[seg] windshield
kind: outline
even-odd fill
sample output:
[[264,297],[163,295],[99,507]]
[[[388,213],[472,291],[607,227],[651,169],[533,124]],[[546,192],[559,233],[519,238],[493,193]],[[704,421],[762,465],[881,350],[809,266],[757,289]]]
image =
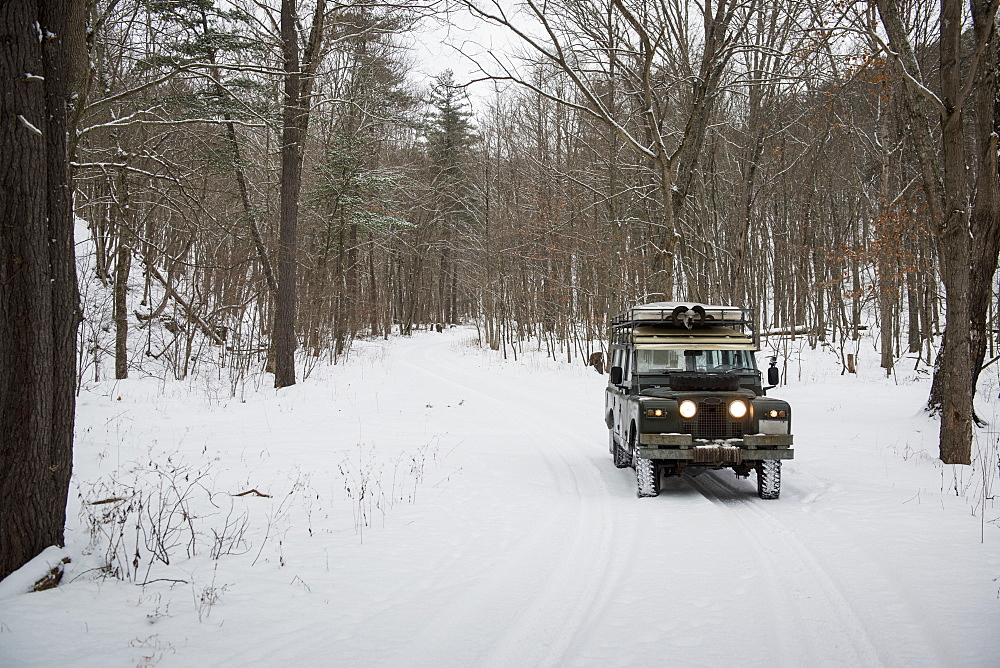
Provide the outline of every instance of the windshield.
[[636,349],[636,373],[663,373],[677,371],[715,372],[736,371],[756,371],[753,352],[744,350],[678,350],[656,349]]

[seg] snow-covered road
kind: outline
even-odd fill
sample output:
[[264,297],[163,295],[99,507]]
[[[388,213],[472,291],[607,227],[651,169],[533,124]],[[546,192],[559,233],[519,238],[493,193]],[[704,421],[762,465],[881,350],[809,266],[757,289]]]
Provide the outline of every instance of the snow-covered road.
[[[926,386],[843,378],[817,354],[801,379],[775,393],[794,405],[797,458],[785,464],[781,499],[760,501],[753,482],[722,471],[665,480],[659,498],[637,499],[633,471],[613,467],[601,414],[605,379],[590,369],[530,354],[516,362],[473,346],[474,331],[459,329],[361,345],[352,359],[279,393],[259,391],[242,402],[187,394],[147,381],[92,386],[80,399],[76,484],[110,475],[126,462],[163,453],[212,464],[213,500],[254,487],[272,497],[236,497],[251,519],[245,552],[212,560],[206,551],[150,571],[164,580],[140,587],[86,574],[87,535],[80,525],[67,535],[77,579],[51,592],[0,598],[0,665],[133,665],[147,657],[161,665],[231,665],[264,664],[414,666],[675,665],[1000,666],[1000,533],[971,514],[969,498],[949,491],[953,473],[933,462],[936,425],[917,414]],[[987,503],[987,521],[999,514]]]

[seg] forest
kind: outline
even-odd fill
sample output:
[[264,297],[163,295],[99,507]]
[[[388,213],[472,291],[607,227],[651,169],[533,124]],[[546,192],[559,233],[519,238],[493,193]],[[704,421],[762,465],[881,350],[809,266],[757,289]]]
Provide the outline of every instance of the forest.
[[[525,340],[538,340],[555,357],[584,361],[605,336],[609,317],[635,303],[676,300],[739,304],[753,309],[761,330],[786,333],[836,350],[847,373],[848,354],[868,322],[876,322],[882,369],[923,364],[935,375],[929,406],[942,414],[941,455],[945,463],[966,463],[973,425],[972,394],[980,371],[997,360],[997,257],[1000,246],[1000,173],[996,162],[1000,117],[995,0],[906,1],[722,0],[693,3],[676,0],[530,1],[90,0],[68,4],[62,52],[67,166],[78,236],[91,239],[94,251],[77,276],[84,310],[74,345],[76,386],[88,378],[160,372],[179,379],[221,365],[236,382],[274,372],[275,387],[291,386],[318,363],[337,363],[356,339],[458,324],[476,325],[482,345],[514,354]],[[428,82],[415,75],[414,43],[435,38],[458,16],[481,34],[504,34],[511,50],[502,54],[464,39],[453,46],[454,57],[479,69],[474,82],[445,69]],[[5,136],[47,129],[5,109]],[[4,160],[7,191],[16,163]]]
[[[946,252],[969,258],[962,294],[968,294],[974,370],[995,354],[992,280],[997,258],[996,80],[995,3],[972,3],[961,17],[954,72],[964,124],[956,141],[934,117],[946,95],[937,3],[722,2],[703,8],[676,2],[536,3],[303,3],[295,7],[246,2],[116,0],[88,5],[87,68],[77,76],[69,132],[77,216],[86,221],[96,243],[95,276],[114,288],[114,346],[102,338],[103,321],[81,327],[81,373],[114,348],[116,376],[128,374],[127,339],[157,317],[177,329],[172,372],[182,378],[200,358],[190,353],[197,332],[225,347],[230,365],[251,370],[290,364],[289,350],[335,361],[355,337],[407,333],[414,327],[474,322],[494,350],[531,337],[562,343],[570,359],[604,334],[608,316],[635,302],[676,299],[749,305],[763,328],[800,332],[814,343],[857,339],[863,310],[875,313],[886,373],[907,354],[933,365],[946,314]],[[408,39],[426,39],[428,27],[464,10],[486,28],[511,32],[514,54],[467,53],[495,83],[476,106],[450,70],[429,83],[414,81]],[[164,296],[127,313],[125,289],[136,270]],[[942,217],[953,196],[964,202],[965,248],[951,246]],[[294,10],[292,31],[282,33],[281,11]],[[275,354],[286,328],[295,340]],[[281,329],[283,303],[294,319]]]

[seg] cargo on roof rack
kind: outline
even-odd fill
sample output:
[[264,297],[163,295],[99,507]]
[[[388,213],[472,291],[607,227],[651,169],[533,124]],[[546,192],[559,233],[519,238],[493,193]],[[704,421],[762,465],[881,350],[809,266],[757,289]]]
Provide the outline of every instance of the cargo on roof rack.
[[623,342],[628,339],[637,344],[662,343],[680,344],[685,337],[693,343],[698,340],[700,347],[708,343],[729,344],[736,344],[741,348],[757,349],[758,341],[751,310],[738,307],[697,303],[655,302],[636,306],[612,318],[611,325],[614,332],[613,338]]
[[751,310],[738,307],[718,305],[708,305],[699,303],[655,302],[633,307],[612,318],[612,327],[618,329],[634,327],[638,325],[646,325],[692,329],[698,327],[713,327],[720,326],[752,329],[754,325]]
[[745,333],[729,327],[711,326],[693,328],[638,325],[631,328],[623,328],[617,331],[616,341],[620,343],[632,343],[636,348],[685,349],[749,350],[757,351],[757,344],[751,334]]

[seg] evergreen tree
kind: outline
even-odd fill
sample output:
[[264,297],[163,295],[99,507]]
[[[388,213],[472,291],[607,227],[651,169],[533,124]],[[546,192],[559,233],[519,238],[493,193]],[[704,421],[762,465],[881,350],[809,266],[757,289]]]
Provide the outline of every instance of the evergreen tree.
[[477,140],[475,129],[470,119],[472,114],[469,102],[463,88],[456,84],[452,70],[446,70],[435,78],[430,95],[431,110],[426,134],[433,186],[438,195],[436,212],[441,228],[441,269],[438,288],[441,309],[440,320],[450,323],[456,322],[458,305],[458,266],[455,260],[457,239],[470,237],[467,233],[474,223],[474,191],[468,169],[473,147]]
[[472,114],[469,102],[463,88],[455,83],[453,71],[449,69],[437,76],[431,90],[430,97],[431,110],[427,133],[429,153],[436,176],[443,176],[457,183],[462,180],[465,172],[464,164],[476,139],[475,129],[470,120]]

